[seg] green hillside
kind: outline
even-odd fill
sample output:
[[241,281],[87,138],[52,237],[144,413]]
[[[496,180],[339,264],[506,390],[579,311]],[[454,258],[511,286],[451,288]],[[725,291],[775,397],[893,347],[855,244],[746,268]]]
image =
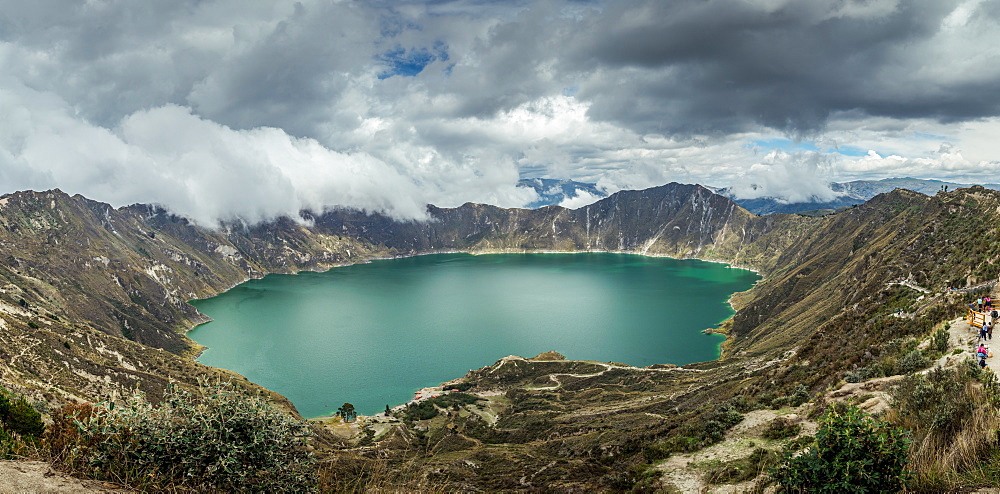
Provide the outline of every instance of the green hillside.
[[[977,187],[928,196],[900,189],[839,213],[820,217],[789,215],[756,216],[701,186],[670,184],[646,190],[620,192],[577,211],[554,207],[526,210],[467,204],[455,209],[428,208],[433,221],[400,223],[386,217],[353,211],[330,211],[312,216],[309,226],[285,220],[254,226],[234,224],[217,231],[202,229],[155,207],[137,205],[119,209],[57,191],[16,193],[0,198],[0,338],[0,383],[48,413],[68,402],[114,400],[138,388],[157,403],[172,380],[193,390],[200,379],[232,378],[247,393],[261,390],[239,377],[192,361],[196,348],[183,332],[204,318],[184,301],[213,295],[245,280],[271,272],[319,270],[380,257],[442,252],[616,251],[721,261],[761,271],[765,278],[752,290],[733,296],[737,314],[720,329],[729,335],[720,360],[674,368],[665,365],[646,368],[559,359],[506,359],[458,378],[435,398],[358,423],[313,424],[321,485],[328,489],[399,487],[451,491],[684,489],[672,462],[732,442],[726,434],[746,437],[757,446],[708,464],[683,467],[701,482],[755,478],[731,473],[754,455],[757,473],[767,472],[762,462],[791,438],[765,439],[739,428],[747,417],[781,418],[808,428],[831,401],[882,401],[881,417],[928,441],[911,448],[914,487],[946,489],[996,484],[998,476],[966,460],[998,454],[995,439],[955,448],[966,427],[954,421],[975,415],[981,427],[996,427],[995,382],[966,370],[964,346],[941,340],[940,329],[1000,277],[1000,247],[995,232],[1000,220],[1000,193]],[[898,377],[925,369],[957,348],[948,376],[934,378],[963,390],[962,408],[925,419],[908,412],[913,396],[934,396],[950,386],[915,383]],[[270,394],[270,401],[295,413],[286,399]],[[949,463],[931,462],[936,453],[948,452]],[[451,388],[462,389],[469,398],[448,397]],[[895,284],[900,279],[927,292]]]

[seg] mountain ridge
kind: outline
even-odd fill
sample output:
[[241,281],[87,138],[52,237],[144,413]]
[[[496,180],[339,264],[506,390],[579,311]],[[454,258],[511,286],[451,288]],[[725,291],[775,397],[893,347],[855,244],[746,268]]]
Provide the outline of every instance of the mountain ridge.
[[[706,187],[716,193],[727,197],[754,214],[767,215],[779,213],[790,214],[829,214],[837,210],[858,205],[871,199],[879,194],[890,192],[897,188],[910,190],[931,196],[938,192],[970,187],[974,185],[931,179],[918,179],[910,177],[893,177],[877,180],[858,180],[846,182],[829,182],[829,188],[837,197],[827,200],[814,195],[810,201],[798,202],[772,196],[750,197],[740,197],[733,192],[733,187]],[[523,179],[518,182],[518,186],[534,189],[540,199],[531,203],[526,208],[535,208],[559,204],[579,197],[582,191],[595,199],[606,197],[605,192],[592,183],[550,179]],[[1000,190],[1000,184],[991,184],[987,183],[980,186],[995,190]]]
[[[1000,247],[988,241],[991,225],[1000,223],[1000,193],[977,187],[928,196],[905,190],[894,190],[841,213],[820,217],[778,214],[758,217],[703,186],[672,183],[641,191],[622,191],[584,208],[507,209],[469,203],[454,209],[428,206],[431,222],[398,222],[385,216],[345,210],[306,215],[309,225],[285,219],[258,225],[230,225],[207,231],[154,206],[136,205],[119,208],[56,191],[15,193],[0,197],[0,243],[8,254],[0,263],[0,324],[6,344],[0,347],[2,382],[53,403],[74,399],[99,400],[138,386],[155,398],[169,379],[188,384],[207,376],[233,378],[232,374],[195,363],[190,358],[197,350],[181,332],[204,319],[183,300],[210,296],[243,281],[269,273],[319,270],[370,259],[445,251],[518,252],[606,250],[718,261],[759,270],[765,277],[753,289],[732,296],[736,314],[719,329],[729,335],[719,360],[688,365],[678,372],[645,373],[620,369],[587,378],[560,378],[562,392],[530,391],[519,373],[500,388],[521,398],[500,409],[492,427],[460,414],[447,420],[453,429],[433,429],[434,442],[460,440],[468,457],[490,467],[473,476],[458,464],[446,467],[448,481],[467,489],[510,489],[503,464],[542,469],[547,462],[573,460],[549,473],[576,487],[605,485],[609,466],[638,461],[644,448],[653,446],[700,422],[707,405],[758,395],[784,396],[801,386],[809,393],[834,385],[847,373],[876,368],[892,356],[882,349],[892,337],[921,337],[961,307],[954,296],[939,294],[919,308],[914,295],[889,287],[889,280],[905,278],[929,287],[970,286],[1000,275]],[[406,424],[396,424],[376,452],[432,469],[443,468],[431,445]],[[634,424],[624,431],[607,419],[606,406],[589,400],[590,389],[610,393],[617,419]],[[889,317],[882,308],[902,301],[915,311],[905,319]],[[573,363],[533,364],[542,374],[568,372]],[[463,378],[484,390],[490,385],[479,373]]]

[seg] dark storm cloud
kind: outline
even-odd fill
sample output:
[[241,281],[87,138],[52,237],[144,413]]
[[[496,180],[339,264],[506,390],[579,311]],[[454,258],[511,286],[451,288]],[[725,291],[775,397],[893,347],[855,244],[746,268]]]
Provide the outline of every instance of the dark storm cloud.
[[[969,173],[996,162],[993,144],[1000,102],[1000,3],[993,1],[638,0],[634,1],[499,0],[304,1],[180,0],[0,1],[0,190],[58,187],[119,204],[157,201],[203,223],[238,217],[258,220],[311,208],[345,205],[419,218],[424,204],[457,205],[469,200],[514,206],[532,201],[514,186],[522,175],[596,180],[612,189],[652,186],[675,180],[723,185],[752,171],[758,183],[780,192],[810,176],[822,187],[839,168],[866,176],[891,174],[896,168],[941,170],[940,178]],[[846,162],[749,146],[785,133],[833,144],[813,147],[816,154],[847,144],[861,151],[885,150]],[[948,154],[933,154],[959,128],[945,123],[962,121],[972,151],[963,156],[959,141]]]
[[241,32],[248,28],[235,28],[236,46],[219,63],[219,67],[196,85],[187,99],[198,112],[214,120],[236,128],[251,128],[261,126],[279,127],[296,136],[320,137],[320,127],[332,120],[346,119],[345,125],[356,124],[357,115],[339,115],[337,104],[352,77],[364,77],[363,67],[371,62],[375,48],[372,40],[377,37],[377,26],[370,14],[354,4],[325,4],[307,6],[296,4],[293,12],[263,32]]
[[[595,73],[581,88],[580,97],[593,101],[592,117],[614,121],[648,132],[728,133],[745,130],[758,124],[795,133],[819,130],[833,113],[857,110],[873,116],[901,117],[931,117],[945,121],[964,120],[996,115],[1000,111],[999,82],[994,71],[990,80],[980,80],[980,74],[934,74],[954,66],[954,57],[975,57],[977,47],[967,36],[997,25],[997,5],[978,5],[966,25],[948,26],[945,20],[959,4],[939,1],[872,2],[764,2],[683,0],[616,3],[586,21],[563,62],[566,67],[584,68]],[[958,40],[948,53],[935,50],[935,45]],[[984,60],[981,69],[993,71]]]

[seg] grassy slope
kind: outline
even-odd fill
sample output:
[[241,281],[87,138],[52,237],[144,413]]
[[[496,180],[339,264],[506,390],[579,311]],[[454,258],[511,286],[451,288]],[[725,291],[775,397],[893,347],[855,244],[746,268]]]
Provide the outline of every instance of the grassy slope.
[[[0,346],[5,382],[44,391],[50,400],[59,401],[63,392],[91,399],[138,384],[155,391],[166,378],[188,380],[217,372],[180,357],[192,348],[179,331],[200,319],[183,300],[215,294],[243,280],[269,272],[317,269],[378,256],[453,250],[474,251],[612,250],[726,261],[762,271],[767,277],[754,289],[735,298],[741,310],[727,326],[731,336],[723,359],[669,372],[618,368],[589,377],[560,376],[558,389],[514,391],[516,399],[500,400],[500,421],[493,427],[465,408],[437,421],[425,434],[407,428],[393,437],[408,438],[385,445],[393,458],[413,458],[419,469],[461,486],[494,489],[531,485],[576,487],[616,485],[623,468],[646,461],[659,446],[686,434],[730,397],[787,396],[800,383],[814,393],[841,379],[846,371],[884,360],[883,348],[897,337],[922,334],[954,310],[957,302],[942,296],[907,321],[888,317],[886,307],[897,302],[914,307],[913,296],[885,286],[888,280],[905,276],[932,288],[971,284],[997,276],[998,244],[991,236],[1000,203],[996,192],[975,188],[929,197],[898,190],[840,214],[817,218],[782,215],[756,217],[702,187],[672,184],[648,190],[623,192],[588,207],[570,211],[555,207],[532,211],[469,204],[455,209],[430,208],[434,222],[398,223],[380,216],[335,210],[315,218],[309,228],[286,220],[252,228],[230,227],[214,233],[143,205],[120,209],[56,192],[7,195],[0,206],[0,242],[8,256],[0,261],[5,345]],[[504,377],[505,383],[491,383],[482,372],[469,377],[478,388],[538,388],[552,382],[551,373],[578,374],[559,363],[523,363],[534,370]],[[533,481],[513,477],[531,471]]]

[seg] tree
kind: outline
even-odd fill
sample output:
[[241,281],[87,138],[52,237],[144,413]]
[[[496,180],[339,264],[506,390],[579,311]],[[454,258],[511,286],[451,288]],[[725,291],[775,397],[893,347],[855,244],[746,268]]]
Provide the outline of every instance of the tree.
[[344,403],[337,411],[337,415],[341,417],[345,422],[349,422],[355,419],[357,415],[357,413],[353,405],[349,403]]
[[771,470],[771,474],[777,482],[790,491],[825,492],[895,492],[901,491],[909,474],[904,470],[908,459],[909,439],[905,430],[874,418],[852,405],[831,405],[822,419],[813,444],[798,456],[794,450],[786,450],[781,464]]

